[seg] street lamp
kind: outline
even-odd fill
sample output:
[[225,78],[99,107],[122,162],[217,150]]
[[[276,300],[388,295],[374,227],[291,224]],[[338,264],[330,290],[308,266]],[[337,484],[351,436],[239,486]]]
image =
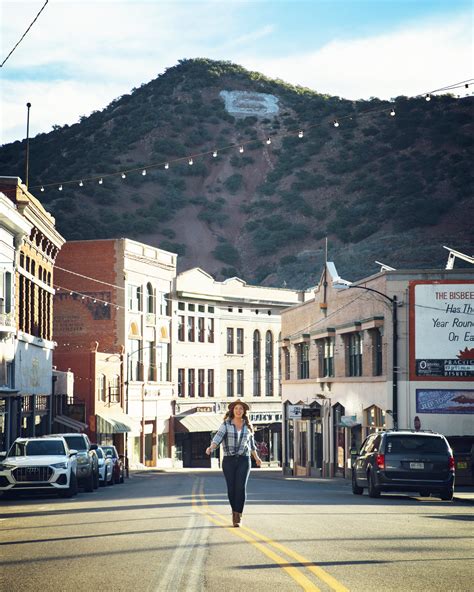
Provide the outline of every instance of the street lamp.
[[[326,436],[325,440],[326,444],[326,455],[323,454],[323,472],[322,477],[332,477],[331,470],[331,454],[332,450],[331,439],[331,414],[332,404],[331,397],[327,396],[322,393],[314,395],[319,399],[323,401],[327,401],[327,405],[322,406],[327,409],[327,424],[324,430]],[[323,450],[324,453],[324,447]]]
[[333,287],[337,290],[341,290],[357,288],[378,294],[391,303],[392,321],[392,408],[393,428],[398,430],[398,353],[397,349],[398,333],[398,324],[397,313],[398,303],[397,296],[390,297],[378,290],[365,286],[341,283],[342,284],[333,284]]

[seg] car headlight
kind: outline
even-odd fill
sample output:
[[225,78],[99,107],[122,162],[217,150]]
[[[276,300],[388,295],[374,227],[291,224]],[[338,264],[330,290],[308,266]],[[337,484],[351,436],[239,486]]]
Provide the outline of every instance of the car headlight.
[[88,457],[81,456],[77,458],[77,463],[81,465],[88,464],[89,460]]
[[67,462],[59,462],[61,463],[57,463],[50,465],[54,468],[57,468],[66,469],[68,466]]
[[0,471],[6,470],[10,470],[15,468],[15,465],[8,464],[2,463],[0,463]]

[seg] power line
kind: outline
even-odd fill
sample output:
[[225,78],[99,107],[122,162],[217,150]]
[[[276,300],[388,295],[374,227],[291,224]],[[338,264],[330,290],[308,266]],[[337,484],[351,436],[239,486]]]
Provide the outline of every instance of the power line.
[[18,46],[22,41],[38,18],[50,0],[46,0],[44,4],[36,16],[22,36],[3,61],[0,65],[0,67],[3,67],[6,62]]

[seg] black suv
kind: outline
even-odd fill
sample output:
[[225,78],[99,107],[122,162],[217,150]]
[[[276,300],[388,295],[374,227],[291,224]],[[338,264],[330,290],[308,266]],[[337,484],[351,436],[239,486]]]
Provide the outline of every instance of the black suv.
[[454,490],[454,460],[452,451],[444,435],[431,432],[417,432],[400,430],[374,433],[367,437],[353,463],[352,474],[352,490],[355,495],[362,495],[364,487],[368,489],[369,496],[375,498],[385,491],[417,492],[425,498],[435,492],[443,500],[452,500]]

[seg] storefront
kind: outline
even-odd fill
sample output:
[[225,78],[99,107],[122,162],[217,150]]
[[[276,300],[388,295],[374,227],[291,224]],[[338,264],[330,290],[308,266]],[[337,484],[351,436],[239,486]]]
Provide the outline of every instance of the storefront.
[[210,444],[212,438],[222,423],[222,416],[213,413],[214,405],[194,407],[181,414],[174,417],[175,447],[175,457],[178,462],[181,462],[183,467],[188,468],[210,468],[218,465],[218,453],[214,453],[212,457],[206,455],[205,450]]
[[281,411],[266,411],[264,412],[256,411],[249,414],[250,421],[254,428],[255,439],[257,450],[262,461],[270,466],[281,466],[282,452],[282,415]]

